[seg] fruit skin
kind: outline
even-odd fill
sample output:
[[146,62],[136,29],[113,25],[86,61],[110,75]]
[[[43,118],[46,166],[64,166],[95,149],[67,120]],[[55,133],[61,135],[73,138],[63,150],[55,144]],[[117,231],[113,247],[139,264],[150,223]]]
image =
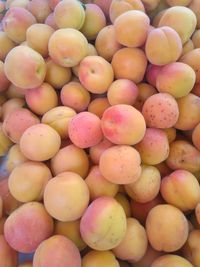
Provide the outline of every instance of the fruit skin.
[[69,222],[67,222],[55,221],[54,234],[57,235],[62,235],[70,239],[76,246],[79,250],[80,251],[84,250],[87,246],[83,240],[80,234],[80,220],[81,219]]
[[[184,214],[178,209],[171,205],[167,204],[161,204],[163,205],[158,205],[151,209],[147,217],[146,222],[146,228],[148,239],[152,247],[158,251],[171,252],[175,251],[179,249],[183,246],[186,241],[188,237],[188,222]],[[156,226],[159,225],[159,228]]]
[[147,126],[150,127],[160,128],[163,129],[173,127],[177,122],[179,118],[179,110],[178,105],[174,97],[167,93],[158,93],[149,97],[145,102],[142,109],[142,113],[145,119]]
[[85,111],[86,112],[81,112],[73,117],[70,121],[69,123],[68,130],[70,140],[77,146],[81,148],[88,148],[98,144],[101,140],[102,140],[103,136],[101,128],[101,123],[99,117],[92,113]]
[[91,3],[85,5],[85,19],[83,24],[80,30],[88,40],[94,40],[98,34],[100,30],[106,26],[106,18],[103,12],[99,6],[95,4]]
[[101,127],[105,137],[110,141],[115,144],[122,145],[133,145],[140,142],[143,138],[145,134],[146,128],[146,124],[143,116],[140,112],[130,105],[122,104],[117,104],[108,108],[107,108],[103,114],[101,121]]
[[139,153],[143,164],[151,165],[155,165],[165,161],[166,160],[168,156],[170,151],[169,148],[169,144],[167,136],[164,130],[155,128],[147,128],[144,137],[141,142],[140,142],[134,146]]
[[[118,246],[113,249],[113,251],[116,257],[123,260],[135,261],[136,262],[140,260],[144,256],[147,249],[147,246],[148,242],[146,234],[145,229],[136,219],[132,218],[128,218],[127,221],[127,229],[125,237],[123,239]],[[134,236],[134,238],[131,237]]]
[[80,227],[80,231],[83,239],[87,245],[96,250],[103,251],[109,250],[117,246],[121,241],[125,235],[126,231],[126,216],[124,211],[120,204],[113,198],[111,197],[102,196],[93,201],[88,207],[83,215],[81,219]]
[[89,191],[87,185],[80,175],[73,172],[62,172],[48,182],[45,188],[44,193],[44,204],[46,209],[51,216],[56,219],[64,222],[73,221],[81,218],[87,207],[89,202]]
[[142,49],[138,48],[121,48],[114,54],[111,63],[113,68],[114,74],[116,79],[127,79],[131,80],[137,84],[138,83],[142,81],[144,77],[147,65],[147,59],[145,54]]
[[18,255],[16,251],[12,248],[9,245],[6,240],[4,235],[1,234],[0,237],[0,251],[1,265],[7,267],[13,267],[17,265],[17,261]]
[[60,28],[73,28],[79,30],[83,25],[85,18],[85,11],[81,3],[82,2],[71,0],[63,0],[65,1],[61,1],[55,6],[54,11],[54,18],[55,22],[59,29]]
[[117,42],[116,37],[114,25],[108,25],[101,29],[98,34],[95,41],[95,46],[97,50],[99,56],[103,57],[105,59],[109,62],[111,62],[112,58],[116,51],[118,51],[121,47],[122,49],[122,45]]
[[[200,101],[199,97],[191,93],[189,93],[189,94],[185,96],[178,99],[177,100],[179,111],[179,117],[175,125],[175,128],[183,131],[190,130],[194,129],[194,128],[200,121]],[[190,107],[190,112],[188,112],[188,107]]]
[[51,235],[53,231],[53,220],[51,216],[47,212],[42,204],[38,202],[29,202],[22,205],[17,209],[10,214],[5,223],[4,228],[5,239],[11,247],[20,252],[27,253],[34,252],[40,243]]
[[84,178],[87,176],[89,168],[89,160],[87,155],[85,151],[82,149],[72,144],[69,145],[62,148],[61,148],[53,158],[51,158],[51,170],[54,175],[58,175],[60,173],[68,171],[74,172],[78,174],[82,177]]
[[50,6],[49,5],[49,1],[47,0],[31,0],[28,5],[27,8],[35,17],[38,23],[43,23],[47,17],[51,12]]
[[26,130],[23,134],[20,140],[20,148],[23,154],[29,159],[35,161],[43,161],[47,160],[51,158],[57,153],[59,149],[61,144],[61,140],[59,134],[51,127],[45,124],[40,123],[32,126],[27,129]]
[[200,152],[189,142],[185,140],[176,140],[170,144],[170,148],[169,155],[166,161],[167,165],[173,170],[183,169],[193,173],[199,171],[200,169]]
[[193,229],[189,234],[188,238],[186,243],[182,249],[183,256],[189,261],[194,265],[192,266],[198,266],[200,262],[199,251],[199,244],[200,230],[198,229]]
[[19,108],[14,110],[5,118],[5,119],[3,123],[3,130],[6,135],[7,136],[8,136],[10,140],[15,143],[19,143],[21,137],[25,131],[25,130],[34,125],[39,124],[40,121],[38,117],[33,113],[29,110],[24,108]]
[[27,9],[20,7],[11,7],[6,13],[2,21],[4,31],[12,41],[19,44],[26,40],[26,31],[28,28],[30,26],[36,23],[36,19],[35,18]]
[[4,31],[0,31],[0,60],[4,61],[6,56],[11,49],[15,47],[15,44],[8,36]]
[[[87,56],[88,50],[88,42],[86,38],[82,33],[75,29],[69,28],[65,29],[59,29],[54,32],[51,36],[49,40],[48,46],[49,54],[52,60],[57,64],[63,67],[72,67],[78,65],[82,59],[83,59]],[[67,44],[67,48],[66,46],[65,44]]]
[[[4,67],[5,73],[8,79],[16,86],[25,89],[29,89],[37,87],[41,85],[44,80],[46,73],[46,66],[43,57],[37,52],[33,50],[33,49],[26,46],[17,46],[12,49],[7,55],[5,59]],[[24,62],[25,62],[29,63],[25,65]]]
[[[35,162],[27,161],[23,163],[22,163],[18,166],[15,167],[9,176],[8,185],[9,185],[9,189],[14,198],[21,202],[39,201],[43,199],[43,197],[44,189],[49,179],[53,178],[52,177],[50,169],[43,163],[41,162]],[[32,172],[28,173],[31,168]]]
[[127,194],[135,201],[142,203],[146,203],[153,200],[158,194],[159,192],[160,187],[161,177],[159,170],[155,167],[154,166],[142,165],[142,169],[141,174],[138,180],[133,183],[125,185],[124,187]]
[[[100,159],[99,165],[100,171],[105,178],[109,181],[113,183],[120,184],[129,184],[134,182],[138,180],[140,176],[141,172],[141,159],[139,154],[137,150],[130,146],[124,145],[117,145],[109,148],[104,151],[101,156]],[[113,165],[113,162],[115,162],[115,165]]]
[[[115,197],[116,193],[117,194],[119,187],[118,185],[110,182],[106,179],[103,176],[100,171],[99,166],[95,165],[97,166],[92,166],[88,175],[85,180],[90,192],[90,199],[93,200],[99,197],[104,196],[108,196]],[[99,184],[98,185],[98,186],[95,185]]]
[[158,258],[152,263],[151,267],[159,267],[163,266],[168,267],[193,267],[193,265],[188,261],[184,258],[177,255],[173,255],[167,254]]
[[168,26],[176,30],[179,35],[181,39],[183,44],[188,41],[191,36],[195,30],[197,24],[197,20],[195,15],[193,11],[186,7],[182,6],[176,6],[168,8],[161,18],[158,26],[160,27],[164,26]]
[[114,253],[110,251],[98,251],[92,250],[86,254],[82,259],[82,267],[91,267],[95,265],[97,267],[105,266],[114,267],[120,267],[118,260],[116,259]]
[[[54,29],[48,25],[40,23],[37,23],[32,25],[27,29],[26,34],[26,41],[29,47],[30,47],[42,55],[44,58],[48,56],[48,43],[50,38],[54,31]],[[37,36],[37,38],[34,37]]]
[[78,72],[78,77],[83,86],[90,92],[96,94],[101,94],[107,92],[108,88],[111,84],[113,82],[114,76],[113,69],[110,63],[108,62],[103,58],[99,56],[88,56],[83,59],[80,64]]
[[39,115],[42,115],[58,105],[58,98],[56,90],[49,84],[47,83],[42,83],[42,85],[36,88],[27,90],[26,94],[25,92],[25,97],[27,104],[31,110],[35,113]]
[[125,46],[128,47],[138,47],[142,46],[145,42],[147,37],[150,21],[149,17],[143,12],[138,10],[131,10],[122,14],[115,19],[114,24],[116,39],[120,44]]
[[55,130],[57,131],[61,138],[62,139],[67,139],[68,137],[68,125],[71,118],[76,115],[76,112],[72,108],[63,106],[56,106],[56,107],[51,109],[45,113],[44,113],[42,117],[41,122],[50,126]]
[[33,262],[33,267],[55,267],[59,265],[61,267],[69,266],[72,267],[81,267],[81,258],[78,249],[71,240],[61,235],[55,235],[45,240],[38,246],[34,255]]
[[187,211],[194,210],[196,206],[200,201],[200,187],[198,181],[195,176],[191,173],[185,170],[177,170],[173,172],[168,176],[164,177],[161,182],[161,186],[160,189],[162,196],[165,200],[168,203],[175,206],[181,210],[183,211]]

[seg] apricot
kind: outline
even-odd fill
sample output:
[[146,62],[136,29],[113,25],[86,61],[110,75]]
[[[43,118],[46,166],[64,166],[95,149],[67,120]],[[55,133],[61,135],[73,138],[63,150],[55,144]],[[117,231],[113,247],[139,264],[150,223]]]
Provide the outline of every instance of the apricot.
[[157,77],[162,67],[160,66],[155,65],[151,64],[149,64],[146,70],[146,74],[144,75],[147,77],[145,77],[148,83],[153,86],[156,87],[156,83]]
[[195,176],[191,173],[185,170],[176,170],[169,175],[163,178],[161,184],[160,191],[162,195],[166,202],[172,205],[173,205],[183,211],[193,210],[200,201],[200,187],[198,181]]
[[112,67],[110,63],[108,62],[103,58],[99,56],[86,56],[81,62],[79,68],[78,75],[79,79],[82,84],[89,92],[97,94],[101,94],[106,92],[113,81],[114,77],[114,75]]
[[[118,246],[113,249],[113,251],[116,257],[123,260],[136,261],[136,262],[140,260],[144,256],[147,249],[147,246],[148,242],[146,234],[145,229],[136,219],[132,218],[128,218],[127,221],[127,228],[126,233],[124,237]],[[134,238],[131,237],[135,236],[134,237]]]
[[176,140],[170,144],[170,150],[169,155],[166,161],[168,166],[173,170],[184,169],[191,172],[196,172],[200,170],[199,164],[200,160],[200,153],[192,144],[187,141],[183,140]]
[[63,221],[71,221],[79,219],[83,214],[87,207],[89,202],[89,191],[87,186],[85,182],[79,174],[72,172],[62,172],[48,182],[45,188],[44,195],[44,204],[46,209],[50,215],[58,220]]
[[147,58],[152,64],[159,65],[164,65],[177,61],[181,54],[182,50],[182,43],[180,38],[178,34],[175,30],[170,27],[165,26],[165,27],[156,28],[152,30],[151,31],[148,35],[145,45],[145,50]]
[[163,266],[168,267],[193,267],[193,265],[188,261],[184,258],[180,256],[176,255],[173,255],[167,254],[158,258],[152,263],[151,267],[159,267]]
[[180,61],[184,63],[190,65],[188,66],[192,67],[196,74],[196,83],[200,82],[200,66],[199,62],[200,56],[200,48],[195,48],[197,49],[194,49],[188,52],[182,56],[179,60]]
[[82,27],[85,20],[85,11],[81,3],[82,2],[80,2],[76,0],[63,0],[65,1],[61,1],[55,6],[54,11],[54,16],[55,22],[59,29],[60,28],[73,28],[78,30]]
[[147,59],[145,53],[141,50],[143,49],[135,48],[122,48],[117,51],[114,55],[111,62],[113,68],[114,74],[116,79],[127,79],[131,80],[137,84],[143,80],[147,65]]
[[127,47],[138,47],[142,46],[145,42],[147,37],[150,21],[148,17],[144,12],[137,10],[131,10],[122,14],[115,19],[114,23],[114,27],[116,36],[116,40],[121,44]]
[[147,128],[146,132],[142,141],[135,145],[135,147],[140,154],[142,162],[145,164],[151,165],[155,165],[160,163],[167,159],[167,158],[169,154],[169,144],[166,133],[161,129],[151,128]]
[[114,25],[108,25],[101,29],[98,34],[95,41],[95,46],[97,50],[99,56],[103,57],[105,59],[110,62],[111,61],[114,54],[121,48],[122,48],[122,45],[117,42],[115,30]]
[[150,245],[148,245],[145,255],[143,256],[141,260],[140,260],[135,263],[134,261],[132,266],[135,267],[147,267],[151,266],[151,265],[156,259],[162,255],[162,252],[154,250]]
[[77,146],[81,148],[87,148],[93,146],[97,144],[102,140],[103,136],[101,129],[101,123],[100,119],[94,114],[89,112],[84,111],[86,112],[81,112],[73,117],[70,121],[68,127],[68,131],[70,140]]
[[188,41],[195,30],[197,24],[197,20],[195,15],[193,11],[187,7],[181,6],[175,6],[168,8],[161,18],[159,23],[159,27],[166,26],[168,26],[174,29],[179,35],[183,44]]
[[[125,145],[117,145],[109,148],[105,150],[102,154],[100,158],[99,166],[101,174],[109,181],[113,183],[120,184],[127,184],[132,183],[139,179],[141,172],[141,167],[140,165],[141,161],[139,153],[133,147]],[[115,164],[112,163],[115,162]]]
[[171,6],[187,6],[193,1],[191,0],[167,0],[168,5]]
[[171,205],[167,204],[161,204],[163,205],[158,205],[152,208],[148,214],[146,221],[146,230],[149,242],[153,248],[159,251],[170,252],[176,251],[182,247],[186,241],[188,237],[188,223],[186,218],[184,214],[177,208]]
[[105,138],[103,140],[96,145],[89,148],[89,154],[90,158],[94,164],[98,165],[99,163],[100,158],[102,154],[105,150],[113,145],[112,143]]
[[44,189],[49,179],[53,178],[52,177],[50,170],[45,164],[40,162],[36,162],[26,161],[13,169],[9,177],[8,181],[9,189],[14,198],[21,202],[25,202],[36,201],[42,200],[43,196]]
[[6,78],[4,67],[5,69],[4,65],[5,66],[3,62],[0,60],[0,92],[2,92],[8,89],[8,88],[10,84],[10,82],[7,77]]
[[4,132],[2,123],[0,123],[0,156],[4,156],[8,151],[9,149],[12,145],[12,141],[10,139]]
[[58,28],[55,22],[54,16],[53,12],[49,14],[45,20],[45,24],[51,27],[55,30],[59,29]]
[[145,119],[146,123],[148,127],[163,128],[161,129],[168,128],[169,128],[175,125],[179,118],[179,110],[178,105],[174,97],[167,93],[159,93],[151,96],[146,100],[144,104],[142,109],[142,113]]
[[174,141],[175,141],[176,137],[176,129],[173,127],[169,128],[164,129],[165,132],[167,136],[169,143],[169,144]]
[[110,107],[110,104],[107,98],[108,97],[98,97],[94,99],[89,103],[88,107],[88,111],[96,115],[101,119],[105,110],[109,107]]
[[111,3],[109,11],[109,16],[112,23],[114,23],[115,19],[122,14],[130,10],[139,10],[145,12],[145,9],[142,1],[138,0],[123,0],[117,1],[119,0],[113,0]]
[[183,256],[193,264],[192,266],[198,266],[200,262],[199,251],[199,243],[200,231],[199,229],[195,229],[190,232],[186,243],[182,250]]
[[22,43],[26,38],[26,31],[32,24],[36,23],[36,19],[35,18],[27,9],[20,7],[11,7],[6,13],[2,21],[4,31],[11,40],[16,43]]
[[199,6],[199,2],[198,0],[194,0],[189,4],[188,8],[189,8],[193,11],[196,16],[197,20],[197,28],[199,28],[200,26],[200,15]]
[[[175,125],[175,128],[181,130],[193,130],[196,125],[200,122],[200,101],[199,97],[191,93],[189,93],[189,94],[185,96],[178,99],[177,98],[177,102],[179,110],[179,116],[177,121]],[[188,112],[188,107],[190,108],[190,112]]]
[[193,128],[192,137],[192,141],[195,147],[199,150],[200,150],[200,144],[199,140],[200,134],[200,122],[199,125],[198,123],[194,129]]
[[182,56],[191,51],[194,49],[194,45],[191,39],[190,39],[183,45],[182,52],[181,56]]
[[[54,29],[48,25],[39,23],[37,23],[32,25],[27,29],[26,34],[26,40],[29,47],[30,47],[42,55],[44,58],[48,56],[48,43],[50,38],[54,31]],[[37,38],[34,37],[37,36]]]
[[[172,94],[172,96],[176,98],[180,98],[188,95],[192,89],[195,83],[196,77],[194,70],[188,65],[180,62],[176,62],[168,64],[162,67],[157,77],[156,82],[156,88],[157,88],[159,92]],[[181,113],[181,108],[180,111]]]
[[29,89],[25,94],[26,103],[33,112],[39,115],[42,115],[47,112],[53,108],[57,106],[58,102],[58,98],[57,94],[55,90],[50,84],[46,83],[42,83],[40,86],[33,89]]
[[8,115],[5,119],[3,123],[3,130],[6,135],[15,143],[19,143],[21,137],[25,131],[25,130],[34,125],[39,124],[40,121],[38,117],[33,113],[27,109],[25,108],[19,108],[14,110],[10,113]]
[[24,99],[25,97],[25,91],[27,90],[18,87],[11,83],[6,91],[6,95],[9,99],[16,98],[20,98]]
[[128,145],[133,145],[139,142],[143,139],[146,130],[146,126],[144,118],[140,112],[130,105],[123,104],[119,104],[110,107],[106,109],[102,117],[101,122],[101,126],[104,136],[110,141],[115,144]]
[[76,114],[75,110],[69,107],[59,106],[56,107],[51,109],[45,113],[42,117],[41,122],[50,126],[55,130],[57,131],[61,138],[62,139],[66,139],[68,136],[68,124],[71,118],[76,115]]
[[[99,169],[99,166],[93,166],[90,170],[90,171],[85,180],[86,183],[88,187],[90,194],[90,199],[93,200],[99,197],[103,196],[107,196],[114,197],[118,191],[119,187],[117,184],[112,183],[103,177]],[[95,185],[99,184],[98,185],[98,186]]]
[[82,238],[80,234],[80,220],[74,220],[76,221],[66,222],[56,221],[55,223],[54,234],[57,235],[62,235],[66,237],[72,241],[77,247],[80,251],[81,251],[86,248],[87,245],[85,243],[82,239]]
[[5,59],[5,58],[11,49],[15,47],[15,44],[8,36],[4,31],[0,31],[0,60],[4,61]]
[[131,208],[128,196],[123,193],[119,192],[115,195],[115,198],[123,208],[126,215],[126,217],[131,217]]
[[106,18],[103,12],[99,6],[95,4],[86,4],[85,7],[85,19],[83,24],[80,30],[88,40],[94,40],[98,34],[100,30],[106,26]]
[[[28,89],[34,88],[40,86],[44,80],[46,73],[46,66],[43,57],[37,52],[33,50],[33,49],[26,46],[18,46],[14,48],[6,55],[4,66],[5,73],[8,79],[15,85],[21,88]],[[24,64],[24,62],[26,62],[29,64]]]
[[8,100],[4,103],[3,102],[2,109],[2,119],[4,120],[8,115],[10,113],[14,110],[18,108],[22,108],[25,104],[25,100],[23,99],[17,98],[13,98]]
[[51,127],[45,124],[41,123],[32,126],[27,129],[23,134],[20,140],[20,148],[23,154],[29,159],[35,161],[44,161],[49,159],[53,157],[58,151],[60,147],[61,142],[59,134]]
[[10,3],[9,7],[22,7],[26,9],[27,9],[29,2],[29,0],[14,0]]
[[27,9],[34,15],[38,23],[43,23],[47,17],[51,12],[50,6],[49,5],[49,1],[47,0],[31,0],[28,5]]
[[60,94],[61,101],[63,105],[74,109],[76,112],[80,112],[86,110],[90,102],[90,95],[88,91],[83,87],[81,83],[73,81],[71,81],[63,86],[63,87]]
[[0,197],[0,220],[2,218],[3,214],[3,200],[1,196]]
[[60,173],[68,171],[78,173],[81,177],[85,178],[87,176],[89,168],[89,161],[88,157],[86,153],[83,149],[80,148],[75,146],[74,144],[70,144],[70,145],[64,147],[60,149],[57,153],[51,160],[51,169],[54,175],[58,175]]
[[127,193],[133,200],[141,203],[145,203],[150,201],[152,200],[158,195],[160,187],[161,177],[159,170],[155,167],[154,166],[142,165],[142,169],[141,174],[139,178],[136,182],[129,184],[125,185],[125,189]]
[[118,79],[113,82],[108,89],[107,96],[108,100],[111,105],[122,104],[134,105],[135,102],[138,96],[139,92],[138,88],[135,83],[129,80],[125,79]]
[[89,252],[82,258],[82,267],[94,267],[92,266],[99,267],[105,266],[114,267],[120,267],[118,260],[116,259],[114,253],[110,251],[97,251],[93,250]]
[[59,29],[54,32],[51,36],[48,44],[49,54],[53,61],[57,64],[64,67],[71,67],[75,66],[80,63],[81,60],[87,56],[88,50],[88,43],[86,38],[82,33],[75,29],[71,28],[68,28],[64,29]]
[[46,71],[45,81],[55,88],[56,89],[60,89],[66,84],[70,81],[71,77],[71,69],[66,67],[61,67],[63,66],[58,65],[55,63],[50,59],[48,61],[47,59],[46,66],[47,70]]
[[138,95],[135,102],[134,102],[133,106],[141,112],[145,101],[152,95],[157,93],[157,90],[151,85],[147,83],[141,83],[137,84],[138,91]]
[[55,235],[45,240],[38,246],[34,255],[33,262],[33,266],[36,267],[57,267],[58,265],[61,267],[69,266],[72,267],[81,267],[81,259],[80,254],[77,247],[75,245],[71,240],[61,235]]
[[126,233],[126,216],[124,211],[120,204],[113,198],[106,196],[102,196],[93,201],[86,210],[81,219],[80,228],[81,235],[86,244],[92,248],[100,251],[104,251],[112,249],[117,246],[121,242],[124,237]]
[[37,202],[29,202],[24,204],[10,214],[5,223],[4,230],[5,238],[8,243],[11,247],[17,251],[25,253],[29,253],[34,251],[42,241],[46,239],[52,234],[53,230],[53,220],[47,212],[42,204]]
[[7,267],[15,267],[17,264],[17,259],[18,255],[16,251],[12,248],[9,245],[5,239],[6,238],[2,235],[0,235],[0,251],[1,265]]

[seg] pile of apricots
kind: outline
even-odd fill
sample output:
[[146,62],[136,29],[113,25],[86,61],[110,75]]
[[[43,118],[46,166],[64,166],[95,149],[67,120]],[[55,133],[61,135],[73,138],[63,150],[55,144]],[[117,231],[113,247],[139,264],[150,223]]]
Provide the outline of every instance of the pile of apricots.
[[86,1],[70,0],[0,0],[0,267],[200,267],[200,46],[200,0],[90,0]]

